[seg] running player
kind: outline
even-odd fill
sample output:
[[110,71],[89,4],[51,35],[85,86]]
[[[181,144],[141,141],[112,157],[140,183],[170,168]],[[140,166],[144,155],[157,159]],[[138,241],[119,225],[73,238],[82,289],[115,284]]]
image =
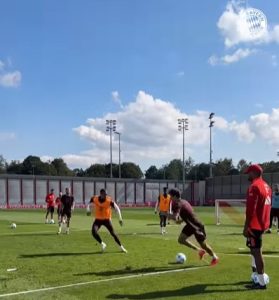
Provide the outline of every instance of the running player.
[[[72,214],[72,212],[74,208],[74,198],[70,193],[70,189],[68,188],[65,189],[65,194],[61,196],[62,211],[61,216],[62,222],[65,222],[65,219],[67,225],[66,234],[69,234],[70,222]],[[59,224],[59,228],[58,233],[59,235],[61,232],[61,221]]]
[[45,218],[45,223],[47,224],[49,223],[48,218],[49,212],[51,216],[51,218],[50,223],[54,224],[53,213],[54,215],[55,200],[54,189],[51,189],[49,195],[48,193],[45,200],[47,204],[47,210]]
[[163,190],[163,194],[160,194],[156,203],[155,208],[155,213],[156,215],[159,207],[160,226],[162,235],[166,233],[166,228],[167,218],[170,213],[170,209],[171,205],[170,206],[171,201],[170,196],[167,191],[167,187],[164,187]]
[[268,185],[262,178],[263,170],[259,165],[250,165],[244,173],[248,174],[248,179],[251,183],[247,191],[246,212],[246,218],[244,227],[243,234],[247,239],[246,245],[250,248],[250,252],[252,257],[252,271],[258,273],[259,283],[255,284],[255,283],[249,288],[256,289],[266,289],[266,284],[264,278],[264,262],[262,254],[262,234],[269,228],[269,224],[271,205],[271,199],[272,193],[271,189]]
[[117,204],[113,201],[111,197],[107,195],[106,191],[101,188],[99,196],[93,196],[90,201],[87,207],[87,215],[90,215],[90,209],[93,216],[93,205],[95,208],[95,219],[92,226],[92,235],[98,242],[101,246],[102,251],[104,251],[107,245],[104,243],[98,233],[101,226],[105,226],[114,239],[116,243],[120,246],[121,251],[127,253],[127,250],[124,248],[115,232],[111,220],[111,208],[114,208],[117,213],[119,217],[119,222],[122,227],[123,223],[122,217],[120,209]]
[[[181,195],[179,190],[175,189],[171,189],[169,192],[172,202],[172,207],[173,215],[169,216],[173,219],[178,223],[182,223],[184,221],[186,224],[182,230],[178,239],[179,243],[197,251],[201,260],[207,252],[212,258],[210,265],[212,266],[216,265],[219,261],[219,259],[210,246],[206,243],[206,234],[204,226],[197,218],[193,211],[192,207],[188,201],[181,199]],[[197,242],[199,243],[200,247],[197,246],[188,240],[191,235],[194,235]]]
[[277,183],[274,187],[274,190],[272,194],[272,200],[270,217],[270,221],[269,228],[266,232],[267,233],[271,233],[272,231],[272,227],[274,220],[274,218],[276,218],[277,224],[278,229],[277,230],[278,235],[279,233],[279,186]]

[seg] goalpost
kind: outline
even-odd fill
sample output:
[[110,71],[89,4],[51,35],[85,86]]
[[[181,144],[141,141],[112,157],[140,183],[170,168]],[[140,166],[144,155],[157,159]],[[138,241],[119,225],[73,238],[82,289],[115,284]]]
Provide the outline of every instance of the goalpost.
[[221,223],[221,218],[224,213],[227,217],[235,223],[241,225],[239,224],[243,224],[244,216],[245,212],[246,200],[244,199],[216,199],[215,202],[215,215],[216,225],[220,225]]

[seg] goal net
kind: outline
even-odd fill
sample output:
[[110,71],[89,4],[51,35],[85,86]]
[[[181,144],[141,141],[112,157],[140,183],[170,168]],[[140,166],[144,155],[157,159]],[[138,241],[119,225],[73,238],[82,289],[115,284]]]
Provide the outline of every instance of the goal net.
[[244,225],[245,215],[246,200],[242,199],[216,199],[215,202],[215,211],[216,225],[225,224],[231,224]]

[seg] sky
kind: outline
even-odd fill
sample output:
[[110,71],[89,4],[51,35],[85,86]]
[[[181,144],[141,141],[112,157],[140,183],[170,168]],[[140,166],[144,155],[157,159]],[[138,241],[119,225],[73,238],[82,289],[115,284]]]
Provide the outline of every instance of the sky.
[[[242,158],[254,162],[277,160],[279,145],[279,0],[202,1],[190,0],[59,0],[2,0],[0,14],[0,102],[1,107],[0,130],[0,152],[8,161],[21,160],[30,155],[37,155],[44,161],[62,157],[71,168],[86,168],[95,163],[108,163],[110,159],[110,139],[106,129],[106,119],[117,120],[117,131],[121,133],[121,161],[133,161],[145,170],[151,165],[161,166],[176,158],[182,158],[182,133],[178,131],[177,118],[189,118],[189,130],[185,132],[185,156],[191,156],[196,163],[209,161],[209,114],[214,111],[213,144],[213,160],[227,157],[232,158],[235,163]],[[246,19],[252,8],[260,10],[262,23],[257,32]],[[113,162],[118,163],[118,135],[112,134]]]

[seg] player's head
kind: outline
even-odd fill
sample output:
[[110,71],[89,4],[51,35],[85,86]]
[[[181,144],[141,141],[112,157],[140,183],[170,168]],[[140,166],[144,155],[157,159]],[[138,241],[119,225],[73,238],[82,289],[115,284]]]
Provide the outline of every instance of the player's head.
[[169,189],[169,194],[171,198],[173,201],[177,201],[181,198],[181,194],[179,190],[177,189],[171,189],[170,191]]
[[52,188],[50,191],[51,195],[52,194],[54,193],[54,189]]
[[166,194],[167,194],[168,190],[168,188],[166,187],[163,188],[163,193]]
[[263,170],[260,165],[254,164],[252,165],[251,165],[246,169],[245,174],[248,174],[248,179],[249,181],[253,181],[254,179],[259,178],[262,176],[263,172]]
[[70,195],[70,189],[67,187],[65,190],[66,195]]
[[100,192],[100,197],[104,199],[106,197],[107,193],[105,189],[101,189]]

